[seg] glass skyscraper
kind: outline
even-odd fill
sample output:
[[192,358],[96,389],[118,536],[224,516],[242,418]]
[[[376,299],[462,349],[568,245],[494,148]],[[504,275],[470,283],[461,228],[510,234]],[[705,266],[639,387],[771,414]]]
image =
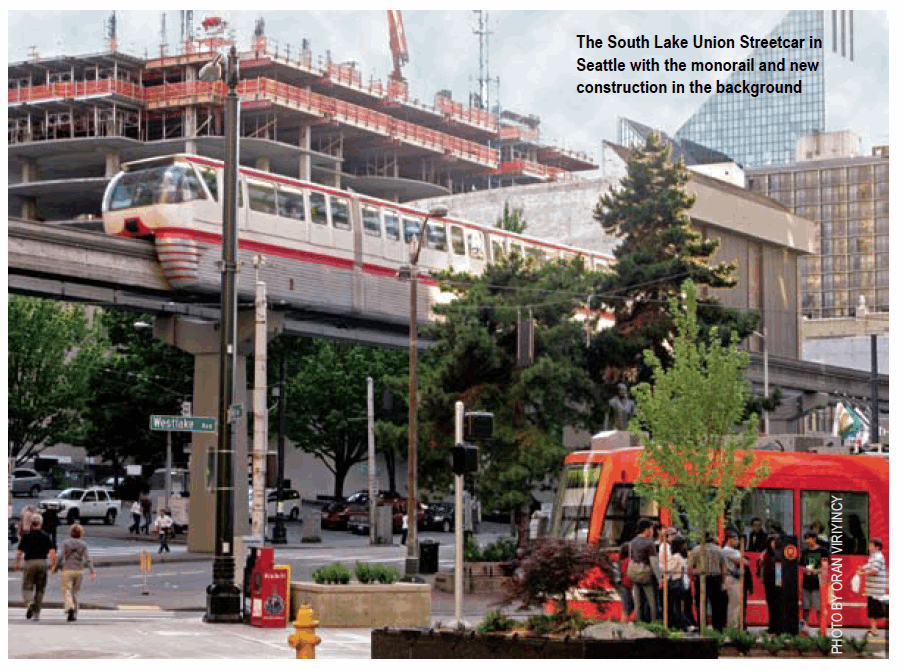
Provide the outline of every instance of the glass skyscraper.
[[[701,107],[675,134],[677,138],[689,140],[726,154],[745,168],[787,164],[793,161],[796,141],[806,134],[826,131],[826,57],[831,51],[853,61],[853,11],[839,11],[806,10],[789,12],[766,38],[804,38],[804,48],[758,48],[747,54],[759,69],[760,63],[784,62],[785,71],[734,72],[719,80],[723,83],[739,84],[746,80],[747,84],[801,84],[801,93],[760,93],[756,98],[747,93],[714,93]],[[790,66],[791,62],[819,63],[817,70],[791,71]]]

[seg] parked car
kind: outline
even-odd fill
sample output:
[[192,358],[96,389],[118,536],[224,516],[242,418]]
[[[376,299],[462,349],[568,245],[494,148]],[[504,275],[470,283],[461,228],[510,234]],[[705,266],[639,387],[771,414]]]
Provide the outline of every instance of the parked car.
[[426,507],[423,525],[425,529],[448,532],[454,529],[454,504],[442,502],[435,502],[433,503],[428,503]]
[[[402,518],[407,512],[407,498],[403,497],[396,493],[380,492],[376,505],[392,505],[392,519],[393,533],[400,533],[402,528]],[[369,533],[369,496],[362,501],[350,505],[348,515],[348,529],[354,533],[365,534]],[[422,528],[425,518],[425,505],[421,503],[418,515],[418,529]]]
[[[296,520],[300,519],[300,514],[302,502],[299,492],[294,489],[283,489],[283,515],[285,519]],[[277,513],[277,489],[268,489],[266,500],[266,513],[268,518],[275,518]],[[253,491],[249,490],[248,498],[249,510],[250,515],[253,498]]]
[[96,487],[87,489],[71,488],[62,491],[55,498],[45,499],[39,502],[38,506],[41,511],[52,509],[56,511],[60,519],[71,525],[77,522],[85,522],[90,519],[102,519],[106,525],[113,525],[121,509],[121,502],[113,498],[111,493],[102,488]]
[[22,494],[33,498],[39,496],[42,490],[49,487],[46,478],[33,469],[27,468],[16,468],[13,472],[11,483],[11,490],[13,495]]
[[333,501],[326,504],[322,507],[321,518],[321,527],[324,529],[330,529],[343,530],[347,528],[349,505],[346,501]]

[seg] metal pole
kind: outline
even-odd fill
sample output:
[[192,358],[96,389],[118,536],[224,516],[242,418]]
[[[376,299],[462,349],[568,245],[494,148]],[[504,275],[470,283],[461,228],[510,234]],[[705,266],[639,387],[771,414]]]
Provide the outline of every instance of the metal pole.
[[[266,337],[267,315],[265,283],[258,280],[256,284],[255,311],[254,378],[253,414],[254,418],[254,441],[252,459],[252,535],[264,543],[267,516],[266,507],[265,477],[267,440],[266,377]],[[263,261],[262,256],[256,255],[254,261],[257,278]]]
[[[418,573],[417,538],[417,409],[416,405],[418,376],[417,375],[417,292],[418,272],[416,264],[417,252],[413,258],[410,281],[409,359],[409,391],[408,472],[407,476],[408,498],[407,505],[408,525],[407,552],[405,566],[406,579],[412,580]],[[425,227],[425,221],[421,229],[421,240]],[[417,247],[419,253],[420,240]]]
[[[286,417],[286,394],[287,360],[284,352],[281,360],[280,369],[280,380],[277,459],[277,502],[281,500],[283,493]],[[286,544],[286,532],[281,507],[277,504],[277,508],[272,540],[272,544]]]
[[[769,364],[768,341],[768,329],[764,326],[762,335],[764,346],[764,383],[765,395],[768,401],[769,395]],[[764,430],[767,437],[770,433],[770,424],[769,411],[764,408]]]
[[880,442],[879,421],[878,386],[878,355],[877,334],[871,334],[871,404],[870,443],[877,446]]
[[215,556],[213,564],[213,583],[207,587],[207,606],[205,620],[209,622],[242,622],[241,591],[234,582],[233,529],[233,498],[234,488],[232,427],[229,421],[229,408],[234,399],[236,343],[236,302],[237,242],[238,129],[239,103],[236,89],[238,74],[238,60],[236,49],[232,46],[229,53],[226,76],[228,91],[226,102],[226,158],[224,172],[224,204],[222,254],[218,436],[216,466],[216,518]]
[[376,485],[375,462],[374,423],[373,384],[373,377],[367,376],[367,429],[368,451],[368,479],[370,544],[377,544],[376,523],[376,502],[377,490]]
[[166,431],[166,459],[165,486],[164,507],[168,512],[170,509],[170,502],[172,479],[172,458],[171,431]]
[[[454,520],[455,524],[454,594],[455,614],[456,621],[461,622],[462,618],[463,584],[463,486],[464,476],[460,474],[454,474],[455,506]],[[455,405],[455,445],[462,444],[464,440],[463,420],[464,416],[464,402],[458,401]]]

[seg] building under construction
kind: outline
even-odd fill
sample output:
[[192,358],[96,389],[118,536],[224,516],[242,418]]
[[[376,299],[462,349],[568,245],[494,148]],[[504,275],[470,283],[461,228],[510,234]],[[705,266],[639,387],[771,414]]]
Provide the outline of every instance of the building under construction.
[[[254,168],[344,188],[399,202],[477,189],[571,178],[573,172],[596,167],[587,155],[540,144],[539,118],[505,111],[493,114],[479,96],[467,106],[453,101],[448,91],[438,91],[431,104],[408,97],[408,88],[401,69],[408,57],[399,11],[388,12],[394,69],[385,79],[364,79],[357,64],[312,54],[306,39],[296,49],[267,39],[260,19],[250,45],[238,44],[240,73],[240,163]],[[165,23],[158,56],[141,58],[118,51],[114,13],[109,23],[107,51],[95,54],[44,58],[33,52],[28,60],[9,64],[8,145],[10,215],[49,220],[98,217],[104,186],[123,162],[184,151],[223,159],[225,83],[200,81],[198,71],[233,41],[225,21],[210,15],[194,30],[190,12],[183,12],[181,37],[175,50],[165,46]]]

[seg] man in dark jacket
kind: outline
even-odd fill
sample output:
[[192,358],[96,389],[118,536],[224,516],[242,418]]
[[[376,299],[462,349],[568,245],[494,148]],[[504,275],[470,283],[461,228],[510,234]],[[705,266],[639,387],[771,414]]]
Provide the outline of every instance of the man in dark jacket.
[[42,514],[43,520],[42,529],[48,536],[51,540],[55,552],[57,549],[57,530],[60,524],[58,514],[55,509],[47,509]]
[[47,562],[48,556],[53,564],[56,557],[51,540],[41,529],[43,521],[41,515],[35,514],[30,517],[30,531],[21,538],[16,554],[14,570],[18,571],[24,555],[25,567],[22,584],[23,600],[26,606],[26,618],[38,620],[47,583],[48,566]]

